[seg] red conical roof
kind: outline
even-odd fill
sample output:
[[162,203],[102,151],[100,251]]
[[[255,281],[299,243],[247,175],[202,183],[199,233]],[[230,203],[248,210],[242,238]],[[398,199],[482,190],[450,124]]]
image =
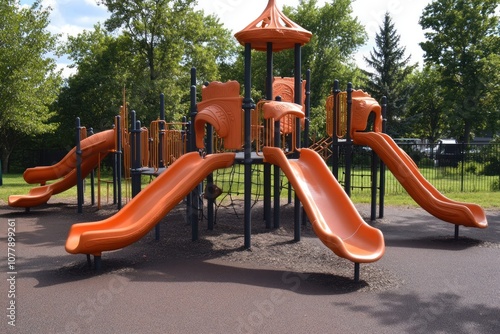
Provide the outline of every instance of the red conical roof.
[[270,0],[263,13],[254,21],[241,31],[235,34],[235,36],[242,46],[250,42],[253,49],[260,51],[266,51],[268,42],[273,43],[273,51],[279,51],[292,48],[297,44],[303,45],[309,42],[312,33],[299,26],[284,15],[279,9],[274,0]]

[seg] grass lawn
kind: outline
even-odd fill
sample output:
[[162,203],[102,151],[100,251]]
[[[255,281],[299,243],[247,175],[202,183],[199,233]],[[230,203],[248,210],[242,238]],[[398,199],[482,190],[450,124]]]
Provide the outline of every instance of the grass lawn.
[[[474,203],[478,204],[487,209],[496,208],[500,208],[500,192],[488,191],[478,191],[470,192],[445,192],[444,195],[449,198],[457,201]],[[7,203],[9,195],[18,195],[27,194],[35,185],[26,184],[21,174],[3,174],[3,186],[0,186],[0,201]],[[236,174],[229,169],[227,171],[223,171],[219,174],[215,174],[215,183],[225,190],[230,188],[232,193],[238,193],[241,197],[243,193],[242,182],[242,177],[240,173]],[[395,194],[387,193],[385,197],[385,205],[408,206],[418,207],[418,205],[404,190]],[[371,199],[370,191],[367,189],[353,189],[351,196],[354,203],[370,203]],[[64,192],[54,196],[57,198],[76,198],[76,186]],[[106,183],[101,183],[101,197],[103,202],[105,202],[107,189]],[[87,178],[85,190],[86,198],[90,198],[90,178]],[[144,175],[142,180],[144,188],[150,182],[150,178]],[[261,187],[255,185],[251,188],[253,192],[262,191]],[[282,197],[287,197],[287,189],[286,185],[282,193]],[[112,187],[109,186],[110,198],[112,198]],[[125,187],[123,184],[123,198],[125,198]],[[259,174],[258,178],[263,176],[258,172],[253,175]],[[97,188],[95,192],[97,197]]]

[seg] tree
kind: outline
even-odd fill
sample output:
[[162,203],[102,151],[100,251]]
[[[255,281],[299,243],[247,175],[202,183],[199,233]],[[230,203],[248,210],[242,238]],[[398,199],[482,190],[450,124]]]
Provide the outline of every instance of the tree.
[[404,121],[411,124],[411,136],[415,136],[419,138],[426,138],[432,143],[436,142],[442,135],[447,136],[446,119],[448,114],[448,110],[444,100],[443,88],[440,84],[440,74],[435,67],[427,64],[423,69],[412,74],[409,79],[413,88],[407,104],[408,113]]
[[[339,0],[328,2],[322,7],[317,7],[317,0],[301,0],[297,8],[285,6],[282,12],[302,27],[312,32],[313,35],[310,42],[304,46],[302,51],[303,69],[311,69],[311,103],[313,107],[323,106],[327,96],[331,93],[333,82],[336,79],[346,83],[353,80],[356,75],[355,65],[352,61],[354,52],[366,42],[366,34],[363,27],[353,14],[350,0]],[[291,52],[289,54],[283,53],[277,54],[275,66],[279,76],[293,76],[293,56]]]
[[73,134],[76,116],[80,118],[82,126],[92,127],[96,132],[111,128],[113,123],[114,117],[118,113],[122,100],[122,90],[131,80],[132,56],[129,51],[128,40],[121,36],[115,37],[105,31],[98,23],[92,31],[85,31],[75,37],[69,36],[63,52],[68,53],[68,58],[74,62],[73,66],[78,69],[76,73],[68,78],[59,95],[57,106],[58,115],[56,119],[61,125],[58,131],[58,138],[67,138],[68,142],[59,142],[63,145],[74,146]]
[[374,72],[365,71],[368,78],[366,89],[375,99],[380,100],[383,96],[387,96],[387,132],[394,136],[399,136],[403,135],[402,130],[398,124],[400,119],[404,112],[404,107],[407,100],[408,96],[405,92],[406,79],[411,72],[415,69],[416,65],[409,65],[411,56],[405,57],[405,47],[400,47],[400,35],[398,35],[389,13],[386,11],[380,31],[375,36],[376,47],[370,53],[370,57],[363,57],[369,67],[373,68]]
[[130,85],[130,95],[132,107],[140,108],[141,114],[146,114],[149,120],[155,119],[158,114],[158,95],[164,91],[167,106],[175,107],[182,110],[175,111],[170,108],[170,116],[186,114],[187,108],[182,109],[182,104],[186,105],[189,101],[190,67],[196,67],[201,81],[212,81],[220,78],[218,66],[230,62],[234,54],[236,45],[229,31],[223,28],[218,19],[213,16],[205,16],[203,11],[194,11],[195,0],[101,0],[111,13],[110,18],[104,23],[109,32],[121,30],[124,37],[130,41],[131,55],[133,59],[133,81]]
[[425,53],[424,58],[426,62],[436,65],[440,72],[442,79],[441,83],[445,88],[445,98],[452,112],[452,118],[450,124],[455,124],[454,135],[468,142],[473,131],[480,132],[485,129],[488,121],[492,122],[491,117],[483,100],[490,93],[491,87],[499,84],[490,82],[496,77],[490,75],[491,71],[498,72],[498,57],[500,49],[499,18],[497,12],[500,0],[436,0],[426,6],[419,22],[425,32],[426,41],[420,44]]
[[50,123],[53,114],[50,110],[50,106],[56,98],[61,83],[60,72],[56,71],[55,61],[46,55],[50,52],[55,51],[57,38],[46,30],[49,23],[49,10],[42,8],[38,0],[29,8],[20,8],[18,1],[7,0],[1,2],[0,7],[0,59],[0,100],[2,104],[0,111],[0,146],[3,170],[7,172],[9,164],[9,158],[17,142],[23,139],[52,131],[56,128],[56,124]]

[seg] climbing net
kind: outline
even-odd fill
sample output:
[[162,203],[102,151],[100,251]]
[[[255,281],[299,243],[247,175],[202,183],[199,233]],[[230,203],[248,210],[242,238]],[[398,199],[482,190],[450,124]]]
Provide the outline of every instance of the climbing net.
[[[243,214],[244,206],[244,189],[245,185],[244,168],[244,164],[235,164],[229,168],[216,170],[213,174],[213,185],[207,184],[204,194],[204,199],[213,199],[215,207],[215,216],[217,216],[217,211],[221,208],[226,209],[238,217]],[[251,167],[251,173],[252,177],[251,188],[252,208],[263,198],[263,190],[264,178],[263,165],[253,164]]]

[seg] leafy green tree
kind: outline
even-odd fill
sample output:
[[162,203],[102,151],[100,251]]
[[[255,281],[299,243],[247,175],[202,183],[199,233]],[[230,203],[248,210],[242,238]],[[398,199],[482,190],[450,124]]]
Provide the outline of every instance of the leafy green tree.
[[442,79],[441,83],[445,88],[445,97],[452,113],[450,123],[454,125],[453,134],[458,137],[468,141],[472,132],[482,132],[486,127],[488,122],[492,122],[491,115],[488,111],[488,105],[484,103],[484,97],[491,93],[492,86],[498,85],[498,81],[491,83],[498,77],[489,74],[499,72],[498,63],[498,57],[500,50],[499,17],[497,12],[500,0],[436,0],[426,6],[419,22],[425,31],[426,41],[421,44],[426,62],[436,65],[440,72]]
[[408,113],[405,118],[405,123],[410,123],[411,132],[408,132],[408,136],[420,138],[425,138],[432,143],[436,142],[439,138],[448,136],[446,129],[448,110],[444,100],[444,93],[443,88],[440,84],[441,77],[439,71],[432,66],[428,65],[421,71],[417,71],[411,74],[409,78],[412,88],[407,107]]
[[128,50],[128,40],[121,36],[115,37],[108,33],[98,23],[92,31],[85,31],[77,36],[68,38],[64,51],[68,54],[68,58],[74,62],[73,67],[77,67],[77,72],[68,78],[59,95],[57,106],[58,115],[56,119],[61,126],[58,131],[58,138],[67,138],[67,142],[62,142],[63,145],[73,146],[74,125],[76,117],[80,117],[82,126],[91,127],[96,132],[111,128],[113,123],[114,117],[119,112],[119,108],[122,104],[122,92],[131,79],[132,56]]
[[166,103],[169,108],[170,117],[177,117],[188,112],[187,105],[189,100],[190,68],[196,67],[200,82],[220,79],[219,66],[231,64],[236,47],[229,30],[223,28],[218,19],[212,15],[206,16],[203,11],[193,10],[196,0],[101,0],[102,4],[106,5],[111,14],[105,25],[110,32],[121,31],[124,37],[130,41],[133,79],[129,85],[131,106],[151,120],[158,116],[158,96],[162,91],[165,95]]
[[21,139],[32,138],[38,135],[53,131],[57,125],[50,122],[53,114],[50,110],[50,106],[56,98],[61,82],[60,73],[56,69],[55,61],[46,55],[50,52],[55,52],[57,37],[47,31],[50,11],[42,8],[38,0],[29,8],[21,8],[18,1],[5,0],[0,3],[0,64],[0,100],[2,104],[0,111],[0,151],[3,169],[6,173],[9,165],[9,158],[16,145]]
[[411,56],[405,57],[405,47],[400,47],[400,35],[398,35],[389,13],[386,12],[380,30],[375,37],[376,47],[370,52],[370,56],[364,58],[369,67],[373,68],[373,72],[365,71],[368,78],[366,87],[366,91],[379,101],[385,95],[387,98],[387,132],[394,136],[400,136],[404,135],[404,130],[400,124],[400,120],[405,111],[405,104],[408,98],[406,83],[407,76],[415,69],[416,65],[410,65],[410,60]]
[[[317,0],[301,0],[297,8],[284,6],[283,13],[302,27],[312,32],[313,35],[310,42],[304,46],[302,52],[303,70],[311,69],[311,106],[316,107],[323,106],[327,96],[331,93],[333,82],[336,78],[346,84],[350,81],[356,84],[353,79],[359,77],[352,56],[366,41],[366,34],[363,26],[353,14],[350,0],[338,0],[325,3],[323,7],[318,7]],[[293,76],[293,51],[288,53],[280,53],[276,55],[276,66],[277,75],[286,76]]]

